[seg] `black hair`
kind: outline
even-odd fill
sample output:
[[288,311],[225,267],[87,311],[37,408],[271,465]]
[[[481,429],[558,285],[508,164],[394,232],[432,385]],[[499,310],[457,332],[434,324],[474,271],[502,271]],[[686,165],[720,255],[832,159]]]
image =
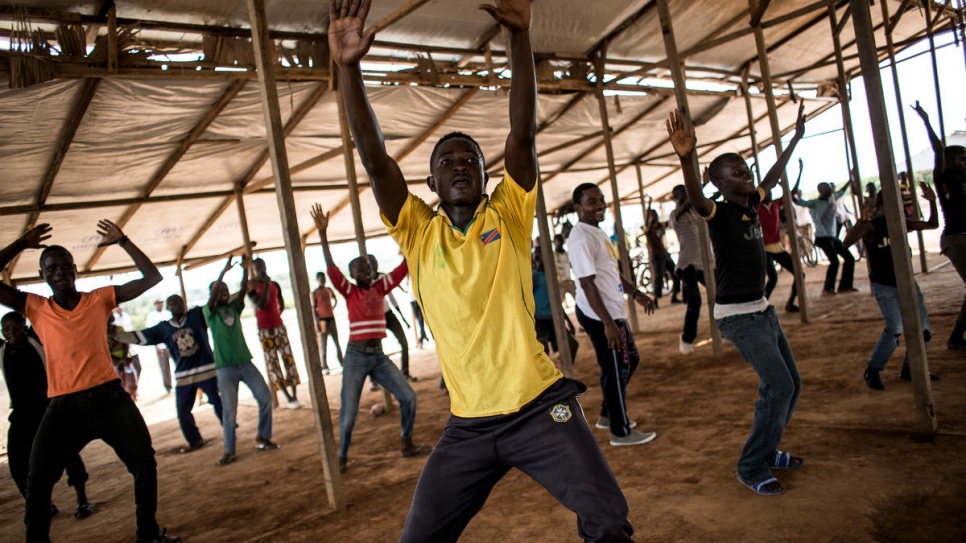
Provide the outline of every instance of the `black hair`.
[[714,183],[716,179],[719,179],[724,176],[723,170],[728,162],[734,160],[745,162],[744,158],[740,155],[736,153],[725,153],[715,158],[709,166],[709,173],[711,181]]
[[39,259],[39,263],[42,268],[44,259],[47,255],[52,253],[59,252],[66,254],[70,259],[73,263],[73,255],[65,247],[58,245],[50,245],[43,249],[40,255]]
[[[184,301],[179,294],[172,294],[166,299],[166,303],[171,301],[173,299],[178,299]],[[210,286],[209,289],[210,291]]]
[[600,189],[597,184],[587,182],[589,183],[583,183],[577,186],[574,190],[572,194],[572,203],[575,205],[580,205],[584,192],[592,188]]
[[11,320],[15,320],[23,324],[26,320],[23,314],[16,311],[12,311],[5,314],[0,319],[0,323],[7,322]]
[[365,261],[368,265],[369,261],[367,257],[360,256],[353,259],[349,262],[349,268],[351,269],[353,265],[357,262],[361,261]]
[[671,193],[672,191],[672,195],[675,191],[685,191],[686,194],[686,189],[685,185],[681,184],[678,184],[673,187]]
[[480,146],[477,141],[470,136],[462,132],[455,131],[446,134],[437,141],[431,154],[430,161],[430,171],[432,172],[435,164],[436,156],[438,149],[443,143],[452,139],[463,139],[468,141],[473,144],[480,158],[481,163],[485,169],[485,162],[483,153]]
[[325,273],[321,271],[317,273],[316,276],[317,279],[325,276]]
[[949,145],[944,148],[944,158],[948,160],[953,158],[959,153],[966,153],[966,146],[960,145]]

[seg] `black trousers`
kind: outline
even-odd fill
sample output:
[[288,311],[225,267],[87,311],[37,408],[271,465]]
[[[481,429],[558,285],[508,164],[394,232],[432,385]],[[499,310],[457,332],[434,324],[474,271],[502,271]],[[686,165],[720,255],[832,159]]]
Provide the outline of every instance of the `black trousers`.
[[688,268],[676,270],[676,275],[680,278],[682,296],[687,305],[683,330],[681,339],[687,343],[693,343],[697,334],[697,327],[702,305],[702,300],[700,290],[698,284],[705,285],[704,275],[702,270],[697,270],[692,264],[687,267]]
[[839,239],[830,237],[815,237],[815,243],[824,253],[830,262],[826,275],[824,286],[825,291],[835,292],[835,280],[838,272],[839,264],[839,260],[836,255],[842,256],[843,264],[843,269],[841,278],[839,284],[839,291],[853,288],[853,282],[855,262],[855,258],[847,248],[845,248]]
[[[768,265],[766,269],[767,278],[765,288],[765,297],[769,298],[777,284],[778,278],[778,272],[775,266],[776,263],[782,266],[783,269],[794,274],[793,257],[786,250],[781,253],[767,253],[768,261]],[[790,296],[788,300],[788,304],[793,304],[797,298],[797,282],[793,280]]]
[[149,432],[140,412],[129,395],[122,388],[119,381],[112,381],[87,390],[52,398],[38,430],[30,457],[25,518],[27,543],[49,543],[50,515],[49,505],[53,486],[60,477],[69,458],[76,455],[86,444],[95,439],[101,439],[112,448],[134,478],[134,486],[138,543],[150,542],[158,536],[159,528],[155,518],[157,506],[157,481],[156,462]]
[[[337,325],[336,321],[334,317],[328,317],[326,318],[317,318],[317,330],[319,330],[319,339],[322,362],[321,369],[328,369],[327,358],[327,353],[328,337],[332,337],[337,353],[337,357],[340,367],[343,363],[344,355],[339,341]],[[321,328],[321,322],[326,322],[326,330],[322,333]]]
[[450,417],[443,434],[427,461],[419,478],[400,543],[448,543],[457,541],[472,517],[482,509],[494,485],[512,468],[516,468],[533,478],[563,505],[577,514],[578,535],[585,541],[602,542],[632,542],[633,528],[628,519],[627,503],[582,412],[576,396],[586,388],[577,381],[561,379],[514,414],[477,418]]
[[[9,468],[12,477],[21,494],[26,498],[29,463],[32,446],[39,427],[45,413],[44,409],[15,409],[10,413],[7,445]],[[67,459],[65,466],[68,477],[68,486],[84,485],[88,479],[88,474],[79,453]]]
[[609,349],[603,322],[586,316],[578,307],[576,313],[579,322],[591,340],[600,369],[600,380],[603,399],[599,416],[609,418],[612,434],[622,437],[630,433],[630,421],[626,409],[626,386],[638,366],[640,358],[633,336],[624,319],[614,321],[622,332],[624,340],[623,350],[617,351]]
[[408,340],[402,325],[392,310],[388,310],[385,314],[387,328],[394,336],[401,347],[400,369],[405,376],[409,377],[409,349]]

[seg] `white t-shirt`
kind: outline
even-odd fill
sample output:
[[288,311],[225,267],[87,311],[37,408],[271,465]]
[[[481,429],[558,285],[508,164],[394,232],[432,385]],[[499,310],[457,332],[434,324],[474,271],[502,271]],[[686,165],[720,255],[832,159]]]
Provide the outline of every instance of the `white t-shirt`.
[[577,307],[587,316],[597,320],[602,320],[591,307],[586,295],[579,280],[584,277],[595,276],[594,283],[598,290],[608,313],[613,320],[626,319],[623,290],[618,269],[618,257],[606,233],[598,227],[578,222],[571,231],[568,243],[571,268],[576,278],[577,294],[576,299]]

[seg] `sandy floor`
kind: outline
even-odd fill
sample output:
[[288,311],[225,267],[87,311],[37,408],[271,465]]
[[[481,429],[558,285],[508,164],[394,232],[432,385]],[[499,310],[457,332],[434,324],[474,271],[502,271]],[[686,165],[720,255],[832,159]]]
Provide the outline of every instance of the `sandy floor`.
[[[966,353],[947,351],[944,344],[963,296],[962,283],[950,265],[920,278],[937,339],[928,351],[932,370],[943,378],[933,385],[939,434],[918,437],[911,385],[897,380],[901,347],[883,375],[886,392],[871,392],[862,382],[863,365],[882,328],[861,261],[857,268],[859,293],[819,299],[821,266],[808,273],[813,323],[805,325],[779,311],[805,383],[802,398],[782,447],[806,458],[804,469],[778,474],[789,491],[781,497],[758,497],[735,481],[734,463],[750,425],[758,378],[731,347],[717,360],[707,344],[687,358],[675,350],[684,308],[668,305],[651,318],[642,317],[642,332],[636,336],[643,361],[628,390],[628,408],[643,428],[657,430],[658,438],[649,445],[617,449],[607,445],[607,432],[595,433],[629,501],[637,541],[816,542],[966,541],[966,459]],[[368,409],[382,394],[365,392],[353,441],[351,470],[343,478],[348,507],[343,513],[328,510],[312,410],[275,410],[275,437],[283,449],[260,454],[252,450],[257,409],[249,398],[239,409],[239,459],[227,468],[214,465],[221,448],[220,427],[207,406],[196,407],[196,416],[210,446],[194,454],[180,455],[181,436],[174,419],[151,424],[159,467],[159,521],[173,533],[193,542],[396,542],[424,459],[399,458],[397,416],[369,417]],[[577,541],[574,515],[556,503],[545,491],[519,472],[511,472],[495,489],[483,511],[470,524],[461,542]],[[109,542],[134,540],[132,480],[105,444],[96,441],[82,453],[91,475],[88,490],[98,512],[81,522],[64,513],[54,519],[52,541]],[[420,399],[415,439],[432,443],[438,438],[448,416],[448,399],[437,387],[439,372],[433,352],[414,350],[415,387]],[[21,541],[23,503],[5,468],[0,471],[0,541]],[[575,372],[591,388],[582,402],[592,417],[600,400],[596,368],[587,338],[583,335]],[[142,398],[139,404],[150,420],[160,411],[174,412],[173,398]],[[62,482],[55,488],[55,500],[64,510],[73,502],[71,490]],[[340,379],[333,374],[326,384],[336,420]],[[782,273],[775,303],[786,295],[791,275]],[[707,317],[702,315],[700,337],[707,337]],[[933,267],[946,260],[933,254]]]

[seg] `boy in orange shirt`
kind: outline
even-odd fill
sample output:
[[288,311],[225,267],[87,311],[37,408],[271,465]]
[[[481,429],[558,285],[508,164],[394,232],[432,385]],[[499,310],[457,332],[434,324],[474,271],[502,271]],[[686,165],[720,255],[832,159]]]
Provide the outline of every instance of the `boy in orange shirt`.
[[133,400],[122,388],[113,367],[105,327],[113,308],[142,294],[162,280],[161,274],[148,257],[127,238],[118,226],[106,219],[98,222],[98,234],[105,238],[100,246],[116,244],[128,253],[143,276],[124,285],[103,287],[90,292],[77,292],[75,285],[77,271],[71,253],[63,247],[42,245],[52,230],[48,224],[38,225],[0,252],[0,268],[4,267],[17,255],[27,249],[43,248],[40,257],[40,274],[54,293],[51,298],[26,293],[0,283],[0,303],[24,314],[31,322],[46,350],[49,405],[36,435],[29,462],[25,519],[27,543],[49,543],[51,493],[67,462],[92,440],[100,439],[111,446],[134,478],[138,543],[178,543],[182,539],[167,536],[159,527],[155,517],[157,505],[157,470],[149,431]]

